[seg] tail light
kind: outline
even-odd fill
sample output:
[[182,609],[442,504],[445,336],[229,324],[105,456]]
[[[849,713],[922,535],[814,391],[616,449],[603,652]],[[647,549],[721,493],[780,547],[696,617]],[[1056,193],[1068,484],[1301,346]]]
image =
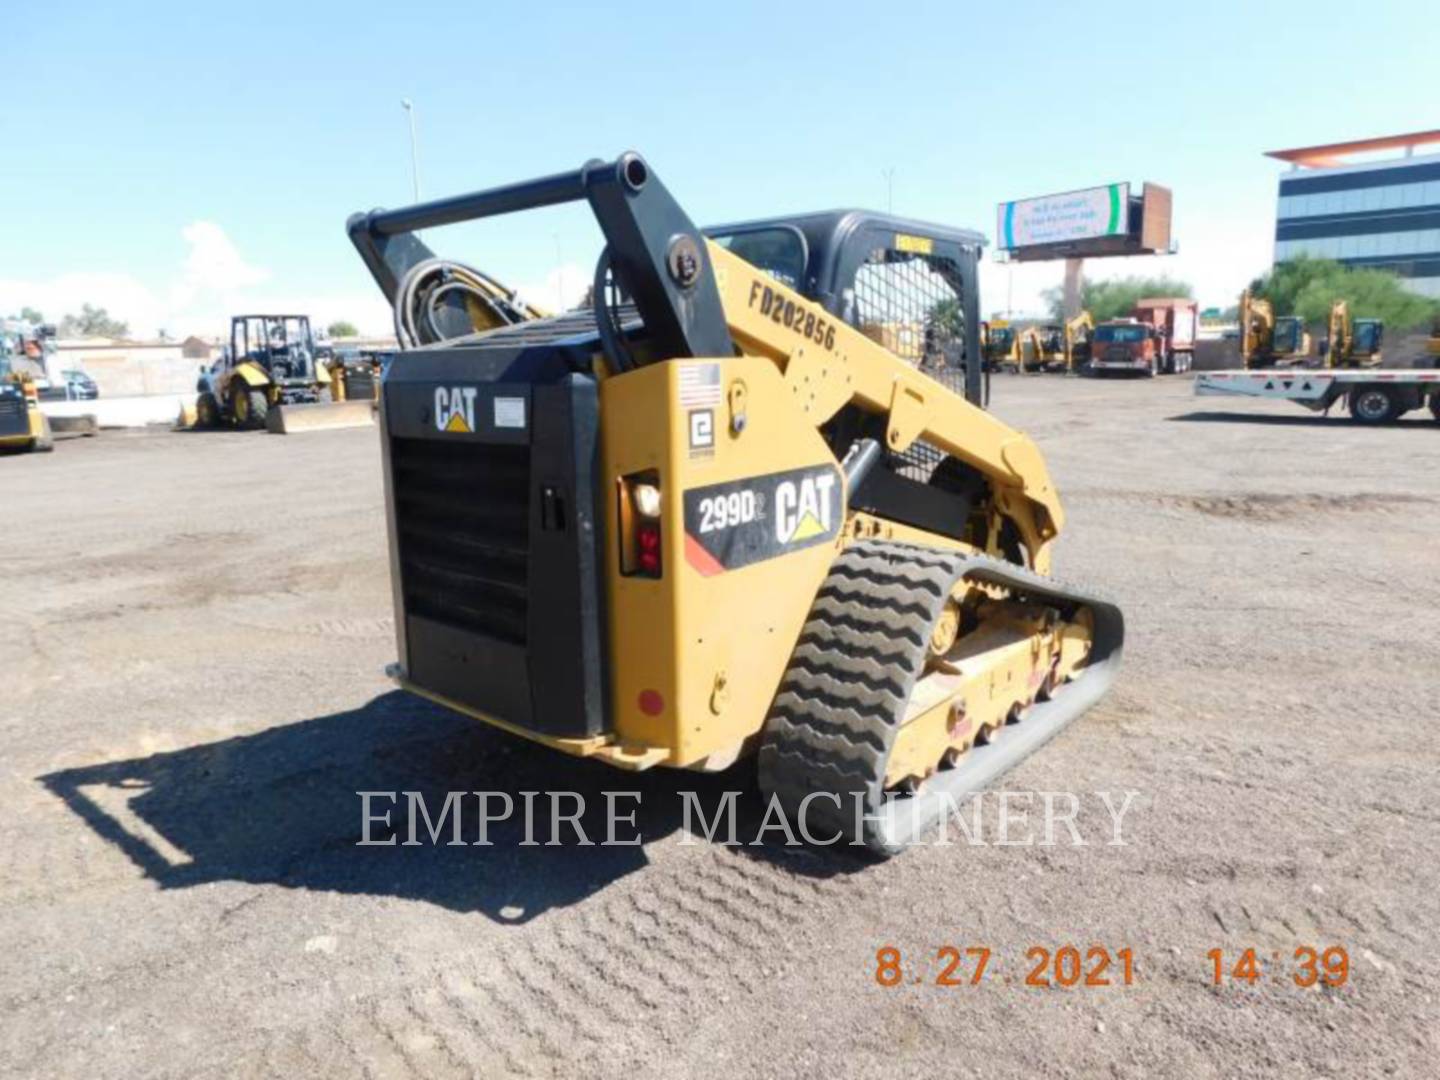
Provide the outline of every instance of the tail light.
[[663,572],[662,499],[658,474],[650,471],[622,477],[619,486],[620,563],[622,575],[659,579]]

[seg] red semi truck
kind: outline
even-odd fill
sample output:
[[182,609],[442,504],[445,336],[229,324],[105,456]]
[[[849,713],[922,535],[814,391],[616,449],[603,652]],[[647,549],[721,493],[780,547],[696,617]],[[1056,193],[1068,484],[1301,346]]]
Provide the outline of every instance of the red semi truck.
[[1098,324],[1093,337],[1091,367],[1096,371],[1119,370],[1136,371],[1151,375],[1182,373],[1191,370],[1198,329],[1198,302],[1184,298],[1148,298],[1136,302],[1130,318],[1111,320]]

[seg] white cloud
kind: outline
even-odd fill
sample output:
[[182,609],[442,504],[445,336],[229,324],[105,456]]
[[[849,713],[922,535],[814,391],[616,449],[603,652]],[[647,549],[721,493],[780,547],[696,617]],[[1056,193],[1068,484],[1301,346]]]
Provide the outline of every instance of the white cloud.
[[378,290],[302,294],[274,289],[268,269],[248,263],[221,226],[202,219],[180,230],[188,250],[168,285],[154,289],[131,274],[80,272],[39,280],[0,277],[0,315],[16,314],[23,305],[37,308],[54,321],[88,303],[106,309],[112,317],[128,322],[134,336],[147,339],[162,328],[175,337],[193,334],[208,338],[225,336],[231,315],[251,311],[279,311],[309,314],[317,328],[340,319],[354,322],[364,333],[387,334],[392,330],[389,309]]
[[0,278],[0,315],[15,315],[25,306],[37,309],[56,323],[65,312],[78,312],[85,302],[105,309],[113,316],[129,321],[135,333],[149,333],[165,322],[166,306],[134,276],[120,273],[79,272],[63,274],[47,280],[31,280]]
[[523,299],[553,313],[570,309],[581,301],[592,281],[592,274],[586,271],[578,263],[568,262],[562,264],[547,274],[542,283],[521,284],[515,289]]
[[248,264],[220,225],[207,221],[196,221],[182,229],[182,235],[189,248],[179,279],[169,290],[170,306],[177,311],[183,311],[210,297],[228,299],[268,280],[270,275],[267,270]]

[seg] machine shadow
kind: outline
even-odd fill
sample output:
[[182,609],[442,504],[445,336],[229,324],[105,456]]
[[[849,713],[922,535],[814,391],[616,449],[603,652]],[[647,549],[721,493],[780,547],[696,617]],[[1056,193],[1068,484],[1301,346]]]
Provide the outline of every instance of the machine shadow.
[[1320,426],[1346,424],[1344,416],[1329,417],[1322,414],[1305,414],[1286,416],[1208,411],[1197,411],[1168,417],[1168,421],[1177,422],[1223,423],[1236,423],[1266,426]]
[[[221,880],[417,900],[459,911],[478,911],[501,923],[521,923],[551,908],[574,904],[649,864],[645,846],[686,828],[683,791],[691,791],[700,810],[690,821],[694,843],[709,844],[703,832],[733,797],[738,845],[723,857],[758,858],[800,875],[827,877],[860,869],[865,863],[846,850],[785,849],[778,831],[765,834],[777,844],[749,846],[764,820],[765,804],[746,765],[716,775],[658,769],[636,774],[547,750],[395,690],[359,708],[171,752],[69,769],[37,778],[100,836],[116,846],[162,888],[186,888]],[[414,846],[406,845],[411,823],[405,792],[417,792],[436,824],[451,791],[504,793],[514,801],[511,817],[488,825],[489,846],[478,846],[480,800],[469,794],[460,801],[462,846],[452,846],[449,821],[435,843],[417,813]],[[581,846],[573,826],[563,823],[552,846],[550,791],[580,794],[586,809],[579,823],[594,846]],[[371,840],[396,840],[394,846],[363,846],[361,792],[398,793],[395,799],[371,797]],[[607,791],[615,794],[616,838],[641,840],[638,845],[606,845]],[[524,792],[534,793],[532,825],[527,831]],[[504,799],[490,796],[491,813],[500,816]],[[565,797],[559,812],[573,813],[573,800]]]

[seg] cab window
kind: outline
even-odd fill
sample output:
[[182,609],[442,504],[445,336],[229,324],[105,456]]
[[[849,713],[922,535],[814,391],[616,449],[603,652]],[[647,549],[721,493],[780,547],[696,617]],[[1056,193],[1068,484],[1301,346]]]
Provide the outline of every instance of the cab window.
[[800,290],[805,272],[806,252],[803,236],[796,230],[789,228],[772,228],[726,234],[715,234],[710,237],[718,244],[792,289]]
[[1095,331],[1095,340],[1099,342],[1109,342],[1125,344],[1131,344],[1146,341],[1147,329],[1143,326],[1101,326]]

